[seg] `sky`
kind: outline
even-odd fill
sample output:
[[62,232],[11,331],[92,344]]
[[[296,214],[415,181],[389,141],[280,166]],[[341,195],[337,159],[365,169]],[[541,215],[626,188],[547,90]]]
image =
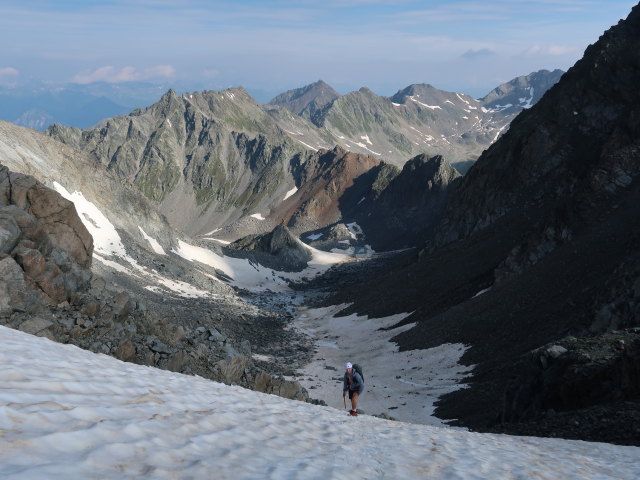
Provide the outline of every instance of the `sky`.
[[413,83],[428,83],[445,90],[464,92],[479,98],[504,81],[542,69],[568,69],[607,28],[626,17],[636,2],[625,0],[488,0],[482,1],[348,0],[300,1],[264,0],[55,0],[0,0],[0,85],[20,85],[32,82],[85,84],[101,81],[116,83],[139,81],[176,85],[186,91],[243,86],[258,96],[269,96],[323,79],[342,94],[366,86],[381,95],[389,95]]

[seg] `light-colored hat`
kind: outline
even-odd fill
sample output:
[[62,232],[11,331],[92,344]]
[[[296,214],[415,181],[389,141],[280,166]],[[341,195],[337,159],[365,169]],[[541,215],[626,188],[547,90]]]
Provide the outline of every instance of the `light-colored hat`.
[[345,369],[351,369],[352,367],[352,363],[348,362],[345,365]]

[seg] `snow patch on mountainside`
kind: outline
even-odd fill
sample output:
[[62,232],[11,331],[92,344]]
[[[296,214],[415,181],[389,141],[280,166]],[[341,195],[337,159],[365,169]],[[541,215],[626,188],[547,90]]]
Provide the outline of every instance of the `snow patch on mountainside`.
[[429,105],[421,102],[417,100],[412,96],[407,97],[414,102],[426,108],[433,110],[438,109],[442,109],[442,107],[437,105]]
[[309,149],[316,152],[320,149],[318,148],[316,148],[304,142],[299,139],[294,139],[296,140],[303,145]]
[[93,238],[94,244],[94,252],[103,255],[109,256],[114,255],[123,258],[129,257],[118,233],[113,225],[96,205],[86,199],[81,191],[68,192],[62,185],[57,182],[53,182],[54,189],[62,196],[73,203],[80,218],[87,229]]
[[160,255],[166,255],[166,253],[162,247],[157,240],[153,238],[146,234],[146,232],[141,228],[143,227],[138,226],[139,229],[144,238],[148,241],[154,252]]
[[298,189],[295,185],[291,190],[287,191],[283,200],[286,200],[297,192]]
[[[73,202],[80,218],[94,240],[94,247],[93,258],[108,267],[116,271],[138,279],[144,284],[148,284],[144,288],[157,293],[165,293],[192,298],[217,298],[221,296],[198,288],[188,283],[168,278],[151,269],[144,267],[128,254],[120,236],[114,226],[95,204],[87,200],[81,192],[77,191],[71,193],[58,183],[54,182],[54,189],[65,198]],[[221,281],[215,277],[210,276],[214,280]]]
[[393,422],[366,416],[352,418],[338,410],[280,398],[177,373],[121,362],[115,359],[0,326],[0,428],[3,437],[0,452],[0,477],[5,479],[68,478],[132,479],[147,478],[220,478],[251,479],[276,478],[338,478],[348,472],[348,478],[529,478],[634,479],[640,477],[639,449],[598,443],[471,433],[458,430]]
[[520,105],[523,109],[527,109],[532,107],[532,104],[534,96],[534,90],[533,86],[528,88],[529,94],[529,98],[525,97],[519,98]]

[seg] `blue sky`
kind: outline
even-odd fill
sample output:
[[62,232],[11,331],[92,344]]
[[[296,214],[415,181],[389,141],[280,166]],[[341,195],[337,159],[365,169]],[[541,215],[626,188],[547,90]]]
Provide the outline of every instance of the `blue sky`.
[[219,89],[241,85],[251,90],[274,94],[322,79],[342,93],[364,86],[386,96],[412,83],[430,83],[440,88],[480,96],[506,80],[541,69],[568,68],[580,58],[587,45],[596,41],[601,33],[626,15],[637,2],[610,0],[493,0],[479,1],[341,0],[308,1],[102,0],[0,0],[0,84],[19,84],[31,81],[88,83],[96,81],[121,82],[146,81],[179,86],[184,90]]

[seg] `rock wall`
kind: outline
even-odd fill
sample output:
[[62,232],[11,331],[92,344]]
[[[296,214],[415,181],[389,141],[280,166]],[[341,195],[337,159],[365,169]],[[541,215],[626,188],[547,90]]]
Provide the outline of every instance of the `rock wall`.
[[17,310],[34,311],[44,305],[56,305],[71,299],[88,288],[91,277],[91,262],[93,247],[93,239],[80,220],[72,203],[29,176],[10,172],[5,166],[0,165],[0,267],[4,274],[0,278],[0,313],[7,314]]

